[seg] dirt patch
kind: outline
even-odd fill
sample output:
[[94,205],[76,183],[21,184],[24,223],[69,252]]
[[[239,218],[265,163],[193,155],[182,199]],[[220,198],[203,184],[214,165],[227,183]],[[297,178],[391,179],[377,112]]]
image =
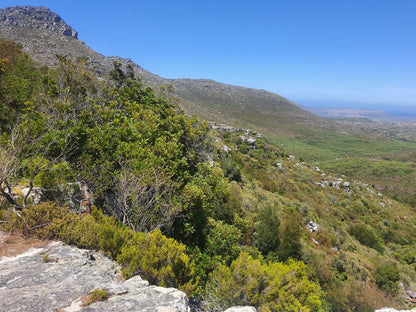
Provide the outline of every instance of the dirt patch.
[[0,231],[0,260],[4,257],[12,257],[22,253],[28,250],[33,247],[42,247],[48,244],[50,241],[45,240],[41,240],[37,238],[24,238],[22,234],[16,233],[11,233]]

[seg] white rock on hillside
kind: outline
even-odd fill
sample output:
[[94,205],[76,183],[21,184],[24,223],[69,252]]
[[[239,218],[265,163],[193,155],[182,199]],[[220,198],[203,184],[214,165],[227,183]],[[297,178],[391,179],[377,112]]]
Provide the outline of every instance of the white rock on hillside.
[[[0,293],[1,311],[29,311],[33,312],[74,311],[97,311],[104,312],[108,311],[189,312],[188,300],[185,294],[177,289],[152,286],[138,276],[124,282],[120,281],[120,271],[117,264],[101,254],[68,246],[58,242],[53,242],[43,248],[34,248],[15,257],[0,259]],[[105,289],[110,296],[108,300],[94,303],[85,307],[81,306],[81,296],[85,296],[95,289]]]
[[257,311],[254,307],[248,306],[235,306],[237,307],[233,307],[226,310],[225,312],[257,312]]

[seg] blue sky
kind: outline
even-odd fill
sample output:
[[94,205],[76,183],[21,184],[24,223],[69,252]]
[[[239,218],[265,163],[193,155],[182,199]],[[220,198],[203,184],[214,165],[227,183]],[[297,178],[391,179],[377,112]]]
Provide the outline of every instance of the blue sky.
[[65,21],[79,32],[79,38],[92,48],[105,55],[115,55],[131,58],[141,66],[154,73],[167,78],[208,78],[224,83],[268,90],[282,95],[299,104],[307,106],[333,106],[383,109],[393,112],[416,111],[416,0],[344,0],[228,1],[224,0],[198,1],[140,1],[50,0],[0,1],[0,7],[19,5],[44,5],[60,15]]

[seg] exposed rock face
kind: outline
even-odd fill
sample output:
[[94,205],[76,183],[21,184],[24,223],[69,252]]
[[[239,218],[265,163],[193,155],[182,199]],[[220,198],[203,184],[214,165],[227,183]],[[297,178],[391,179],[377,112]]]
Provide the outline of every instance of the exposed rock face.
[[21,6],[0,9],[0,37],[20,43],[23,47],[25,51],[31,55],[33,59],[43,65],[54,66],[57,64],[56,54],[67,55],[71,58],[86,57],[91,68],[100,76],[104,75],[113,68],[112,63],[116,60],[121,61],[123,65],[132,64],[136,75],[141,76],[148,86],[157,87],[168,84],[168,80],[160,77],[151,73],[134,63],[131,59],[114,56],[106,57],[86,46],[82,41],[78,40],[78,34],[73,28],[66,24],[60,16],[45,7]]
[[61,33],[67,36],[78,38],[78,32],[64,22],[60,16],[55,13],[51,12],[48,8],[44,7],[22,6],[17,7],[9,7],[4,9],[0,9],[0,25],[11,25],[25,28],[38,29],[43,29]]
[[[171,312],[189,312],[188,300],[185,294],[177,289],[152,286],[137,276],[124,282],[121,281],[119,268],[117,264],[101,254],[64,245],[58,242],[53,242],[43,248],[34,248],[16,257],[0,259],[0,293],[1,311],[29,311],[33,312],[60,311],[139,311],[154,312],[158,311]],[[105,289],[110,297],[105,301],[93,303],[85,307],[82,306],[81,297],[88,295],[93,289]]]
[[[23,15],[22,11],[15,11],[15,7],[0,9],[0,37],[17,42],[23,46],[24,51],[30,54],[35,61],[42,65],[46,65],[54,67],[57,63],[56,54],[67,55],[71,58],[86,57],[89,61],[91,66],[100,76],[106,73],[111,69],[111,65],[104,55],[100,54],[88,47],[81,41],[74,37],[65,35],[60,31],[53,31],[53,24],[49,27],[39,28],[35,28],[16,26],[9,22],[10,19],[9,12],[15,14],[20,13]],[[24,25],[31,25],[29,21]],[[36,25],[36,21],[32,22]]]

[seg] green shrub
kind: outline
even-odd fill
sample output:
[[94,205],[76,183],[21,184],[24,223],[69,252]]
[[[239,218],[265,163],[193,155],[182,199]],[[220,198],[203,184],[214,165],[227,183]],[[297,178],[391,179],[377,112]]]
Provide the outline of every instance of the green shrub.
[[216,220],[221,220],[230,223],[233,221],[235,212],[235,205],[227,205],[230,198],[230,186],[221,169],[217,167],[211,168],[208,163],[198,164],[198,174],[193,178],[191,182],[186,184],[183,191],[186,209],[182,213],[185,218],[178,218],[173,227],[173,231],[171,235],[182,242],[191,247],[197,246],[202,250],[204,249],[206,242],[208,230],[208,218],[212,218]]
[[98,235],[100,227],[100,224],[90,215],[84,215],[80,216],[75,215],[75,217],[69,218],[69,222],[65,222],[60,233],[59,232],[58,237],[66,243],[75,245],[79,247],[91,249],[99,249],[99,243],[101,239]]
[[224,172],[224,176],[228,178],[230,182],[231,181],[242,182],[242,177],[240,168],[238,163],[227,157],[225,157],[221,159],[220,164],[221,167]]
[[402,258],[407,264],[411,265],[416,263],[416,253],[415,251],[407,250],[405,254],[404,254]]
[[239,257],[229,267],[222,265],[215,271],[211,275],[211,281],[207,288],[206,298],[215,298],[219,301],[223,308],[236,305],[253,305],[261,311],[322,311],[322,303],[320,299],[321,294],[320,287],[316,284],[308,279],[306,272],[306,265],[302,262],[289,261],[288,264],[278,263],[272,263],[266,264],[262,263],[262,259],[254,259],[246,253],[241,253]]
[[55,223],[68,216],[68,209],[60,207],[50,202],[46,202],[39,205],[30,205],[25,209],[20,212],[21,217],[14,213],[8,223],[8,228],[19,230],[26,236],[35,235],[41,238],[50,239],[55,237],[55,231],[54,227],[56,227]]
[[41,238],[52,239],[57,238],[68,244],[73,244],[77,246],[85,248],[98,249],[100,237],[98,235],[100,224],[90,215],[80,215],[72,213],[66,208],[57,206],[56,204],[50,202],[46,202],[41,204],[31,206],[21,211],[21,218],[14,214],[9,226],[15,229],[20,229],[26,235],[35,235]]
[[99,237],[98,245],[100,249],[105,251],[109,253],[115,259],[120,253],[123,246],[127,244],[133,238],[134,232],[127,227],[119,224],[114,217],[104,216],[102,212],[95,207],[92,207],[91,214],[96,221],[100,225],[97,231],[97,237]]
[[256,245],[263,255],[267,256],[267,254],[271,253],[276,254],[278,250],[280,243],[280,234],[279,232],[280,220],[277,213],[277,207],[265,207],[258,215],[258,221],[256,224],[256,235],[255,237]]
[[51,261],[51,259],[47,253],[43,255],[42,260],[43,263],[47,263]]
[[131,240],[121,248],[121,253],[117,256],[117,260],[123,267],[123,275],[127,278],[137,274],[146,279],[151,283],[160,285],[166,287],[176,287],[190,294],[196,289],[197,283],[194,279],[194,264],[185,252],[185,245],[180,244],[173,239],[165,237],[158,229],[152,233],[135,233]]
[[210,228],[209,233],[207,237],[207,242],[205,252],[213,257],[216,256],[220,257],[222,263],[228,265],[239,256],[240,250],[238,243],[241,236],[241,232],[236,228],[232,225],[227,224],[221,221],[216,221],[210,217],[208,220],[208,224]]
[[349,279],[343,282],[339,280],[334,280],[327,286],[326,293],[326,299],[329,305],[329,311],[344,312],[374,312],[377,307],[384,306],[388,304],[384,294],[374,286],[369,285],[365,283],[357,281],[353,279]]
[[47,199],[51,201],[59,201],[62,197],[63,193],[58,187],[58,186],[68,182],[74,181],[73,173],[68,163],[58,163],[53,165],[47,170],[43,171],[35,177],[34,182],[35,184],[39,184],[44,190],[43,192]]
[[328,248],[331,248],[336,245],[337,241],[336,237],[328,232],[328,231],[323,229],[319,229],[316,235],[316,237],[317,241],[323,245]]
[[197,248],[194,249],[194,255],[196,266],[195,268],[197,276],[201,278],[201,282],[204,284],[208,281],[209,275],[213,270],[221,264],[230,265],[232,261],[236,259],[241,251],[241,247],[238,245],[241,235],[241,231],[234,226],[209,218],[208,223],[210,229],[207,236],[207,240],[205,248],[202,252]]
[[83,301],[83,306],[86,306],[99,301],[103,301],[107,299],[108,297],[106,290],[102,289],[93,289],[95,290],[91,291],[89,295],[85,298],[83,298],[82,303]]
[[410,243],[409,242],[404,233],[403,232],[392,228],[388,228],[384,230],[383,229],[382,235],[381,233],[383,240],[387,243],[393,243],[402,245],[406,245]]
[[349,228],[349,233],[353,236],[362,244],[369,247],[374,249],[381,253],[384,251],[383,246],[382,246],[379,238],[375,235],[373,231],[368,228],[367,226],[359,224],[360,225],[355,225]]
[[397,294],[399,290],[398,282],[400,279],[400,273],[396,263],[384,263],[377,265],[375,276],[377,286],[382,290],[393,296]]
[[300,241],[302,234],[301,217],[294,207],[289,207],[286,212],[283,218],[282,223],[280,227],[280,245],[278,254],[280,259],[284,261],[290,258],[297,260],[301,259],[302,253],[302,246]]

